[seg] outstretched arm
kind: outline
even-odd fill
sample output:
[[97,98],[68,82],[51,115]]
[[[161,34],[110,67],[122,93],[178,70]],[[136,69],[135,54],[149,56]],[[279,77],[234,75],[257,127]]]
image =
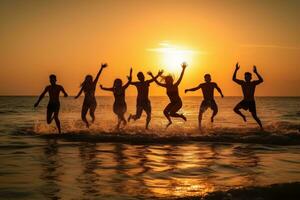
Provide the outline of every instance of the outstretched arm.
[[186,88],[185,93],[189,92],[190,91],[195,91],[200,89],[201,88],[201,84],[197,85],[199,86],[193,88],[187,89]]
[[163,70],[160,70],[156,76],[154,77],[152,73],[152,72],[149,71],[147,74],[151,76],[152,78],[146,82],[151,83],[154,81],[160,76],[163,74]]
[[109,88],[103,87],[101,84],[100,87],[102,90],[109,91],[113,91],[113,88]]
[[224,96],[221,90],[218,86],[219,85],[215,84],[215,87],[220,94],[223,99],[224,97]]
[[259,84],[263,82],[263,79],[257,71],[257,69],[255,65],[254,64],[253,71],[257,76],[258,78],[258,80],[254,81],[256,84]]
[[181,74],[179,78],[175,84],[177,87],[179,85],[182,80],[185,70],[187,66],[186,63],[182,63],[182,70]]
[[132,81],[128,84],[132,85],[136,85],[140,82],[132,82]]
[[42,99],[43,99],[45,95],[49,90],[49,86],[47,86],[44,90],[39,97],[38,101],[34,104],[34,107],[37,107]]
[[96,87],[96,85],[97,83],[101,74],[102,70],[107,67],[107,63],[103,63],[102,62],[101,67],[96,76],[93,83]]
[[[166,87],[166,84],[164,84],[158,81],[157,78],[155,78],[153,74],[150,72],[147,73],[152,77],[153,80],[154,78],[155,83],[160,86],[162,87]],[[160,74],[160,76],[161,76],[161,75]]]
[[81,94],[82,94],[83,90],[82,86],[80,90],[78,93],[75,97],[76,100]]
[[238,84],[242,84],[243,81],[236,78],[237,72],[238,71],[240,67],[239,63],[236,63],[236,67],[234,72],[232,80]]
[[132,67],[130,70],[129,76],[127,76],[128,81],[127,82],[122,88],[125,89],[131,84],[132,76]]

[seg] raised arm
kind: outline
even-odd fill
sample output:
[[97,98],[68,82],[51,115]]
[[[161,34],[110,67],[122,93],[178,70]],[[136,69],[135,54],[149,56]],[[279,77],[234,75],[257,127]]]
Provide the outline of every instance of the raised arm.
[[37,101],[34,105],[34,107],[37,107],[42,99],[43,99],[45,95],[49,90],[49,86],[47,86],[44,90],[39,97]]
[[238,84],[242,84],[243,82],[243,81],[236,78],[237,72],[238,71],[240,67],[239,63],[236,63],[236,66],[234,67],[236,67],[234,72],[233,75],[232,80]]
[[107,67],[107,63],[103,63],[102,62],[101,67],[96,76],[94,80],[93,84],[96,85],[98,81],[100,76],[103,69]]
[[182,80],[185,70],[187,66],[186,63],[182,63],[182,70],[181,74],[179,78],[175,84],[177,87],[179,85]]
[[147,74],[151,76],[151,79],[146,82],[151,83],[154,81],[160,76],[163,74],[163,70],[160,70],[156,76],[154,77],[152,73],[152,72],[149,71]]
[[[166,87],[166,84],[164,84],[158,81],[157,78],[155,78],[153,74],[150,72],[147,73],[152,77],[153,80],[154,78],[155,83],[160,86],[162,87]],[[162,74],[161,72],[161,74],[160,77]]]
[[60,86],[61,88],[59,89],[63,92],[64,96],[64,97],[68,97],[68,95],[62,86]]
[[186,88],[185,93],[189,92],[190,91],[194,91],[199,90],[202,86],[200,83],[198,86],[193,88],[187,89]]
[[101,84],[100,87],[102,90],[109,91],[113,91],[113,88],[109,88],[103,87]]
[[127,76],[128,81],[127,82],[122,88],[125,89],[131,84],[132,76],[132,67],[130,70],[129,76]]
[[253,71],[256,75],[258,78],[258,80],[254,81],[256,84],[259,84],[263,82],[263,79],[257,71],[257,69],[255,65],[253,67]]
[[78,93],[74,98],[76,99],[82,94],[83,90],[82,86],[80,90]]
[[224,98],[224,96],[221,90],[217,84],[215,84],[215,87],[217,91],[218,91],[222,98]]
[[[136,86],[139,82],[138,81],[134,82],[133,83],[132,78],[131,76],[131,81],[128,83],[131,85],[135,85]],[[133,71],[133,70],[132,69],[132,71]],[[131,71],[131,73],[132,73],[132,72]],[[127,78],[128,78],[128,77],[127,76]]]

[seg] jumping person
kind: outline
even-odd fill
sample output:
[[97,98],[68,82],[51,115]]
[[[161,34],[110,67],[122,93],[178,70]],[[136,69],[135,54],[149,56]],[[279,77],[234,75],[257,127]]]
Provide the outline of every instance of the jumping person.
[[236,67],[233,76],[233,81],[240,85],[241,85],[243,93],[243,100],[236,105],[233,111],[242,117],[244,121],[246,121],[246,117],[240,111],[240,109],[249,110],[249,111],[260,127],[262,130],[263,128],[262,124],[261,122],[257,115],[256,110],[256,105],[254,95],[256,86],[263,82],[263,79],[257,71],[257,69],[255,65],[253,67],[253,71],[256,75],[258,78],[258,80],[251,81],[252,77],[252,75],[250,72],[246,72],[244,76],[245,78],[245,82],[244,80],[240,80],[236,78],[237,72],[238,71],[240,67],[238,63],[237,62]]
[[89,124],[86,118],[87,113],[89,110],[89,113],[92,119],[92,123],[94,122],[95,118],[95,113],[94,115],[97,105],[97,104],[95,96],[95,92],[97,83],[103,69],[107,67],[107,64],[105,63],[100,65],[102,66],[101,67],[94,80],[93,81],[93,77],[91,75],[87,75],[85,78],[84,82],[81,84],[81,88],[79,92],[75,98],[76,99],[84,92],[85,95],[82,107],[81,116],[83,122],[85,122],[87,128],[89,128]]
[[224,97],[222,92],[221,90],[215,82],[211,82],[211,75],[209,74],[205,74],[204,79],[205,79],[205,83],[202,83],[197,86],[197,87],[189,89],[186,89],[185,92],[186,93],[190,91],[195,91],[199,89],[202,89],[203,97],[204,98],[200,106],[198,118],[199,131],[202,127],[201,125],[203,113],[209,108],[211,108],[213,112],[211,118],[211,122],[215,121],[214,120],[214,118],[218,112],[218,107],[214,99],[214,89],[216,89],[220,94],[222,98]]
[[49,96],[49,102],[47,108],[47,123],[50,124],[54,118],[59,134],[61,131],[60,121],[58,117],[59,113],[60,105],[59,96],[60,92],[64,92],[63,93],[66,98],[68,95],[65,91],[63,87],[61,85],[57,85],[56,82],[57,80],[55,75],[53,74],[52,73],[49,77],[51,85],[47,86],[39,97],[38,101],[34,104],[34,107],[37,107],[42,99],[43,99],[46,93],[48,92]]
[[127,110],[127,106],[125,100],[125,91],[128,87],[129,86],[132,79],[132,69],[130,69],[130,73],[128,77],[128,82],[124,85],[122,85],[122,80],[120,79],[115,79],[114,84],[112,88],[107,88],[100,85],[101,89],[104,90],[113,92],[115,100],[113,105],[113,109],[114,113],[118,116],[118,122],[116,128],[119,129],[120,127],[121,122],[123,122],[124,127],[127,123],[127,122],[124,115]]
[[[165,82],[166,83],[162,83],[155,79],[155,82],[160,86],[166,88],[168,97],[169,97],[170,102],[165,108],[163,112],[166,118],[167,118],[169,122],[166,127],[166,128],[172,124],[171,116],[172,117],[181,118],[185,121],[186,121],[186,117],[182,114],[178,114],[177,112],[181,109],[182,105],[182,101],[179,95],[178,87],[183,77],[185,70],[187,66],[186,63],[183,63],[182,66],[182,70],[181,74],[179,78],[175,84],[173,83],[174,81],[172,76],[170,75],[163,77]],[[154,76],[150,74],[152,77],[153,79],[154,77]]]
[[[159,71],[157,75],[151,79],[145,81],[145,77],[143,73],[141,72],[138,73],[137,76],[139,80],[138,82],[130,82],[130,84],[136,86],[138,94],[137,93],[136,110],[136,114],[134,115],[129,114],[128,123],[131,119],[135,120],[139,119],[141,116],[143,111],[145,111],[147,116],[146,121],[146,128],[147,130],[151,119],[151,104],[149,98],[149,89],[150,83],[151,83],[157,79],[161,74],[162,76],[163,71]],[[151,72],[149,72],[147,73],[151,76],[153,76]]]

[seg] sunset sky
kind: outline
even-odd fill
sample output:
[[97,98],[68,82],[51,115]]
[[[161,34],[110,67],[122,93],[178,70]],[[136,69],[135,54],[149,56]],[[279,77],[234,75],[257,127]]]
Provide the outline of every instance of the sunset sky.
[[[241,95],[241,89],[231,81],[235,63],[239,61],[241,68],[238,75],[242,79],[244,71],[252,71],[254,63],[265,80],[264,84],[257,88],[257,96],[300,96],[300,1],[267,1],[263,0],[251,1],[190,1],[186,0],[178,1],[157,0],[149,1],[114,0],[100,1],[11,1],[7,0],[0,3],[0,95],[38,95],[48,83],[48,74],[55,73],[58,79],[58,84],[62,84],[71,96],[78,92],[79,86],[86,74],[96,75],[101,62],[107,62],[109,66],[104,70],[99,82],[106,86],[112,86],[114,78],[122,78],[124,82],[131,66],[134,70],[134,81],[138,71],[146,72],[150,70],[155,74],[160,69],[164,69],[166,73],[172,73],[177,78],[181,70],[180,64],[183,60],[189,64],[180,89],[182,96],[185,88],[197,86],[202,81],[205,73],[211,73],[213,81],[217,82],[223,91],[225,96]],[[151,95],[165,95],[165,90],[154,84],[151,87]],[[128,90],[127,95],[136,95],[136,89],[132,87]],[[96,95],[112,95],[98,89]],[[191,95],[201,95],[200,91]]]

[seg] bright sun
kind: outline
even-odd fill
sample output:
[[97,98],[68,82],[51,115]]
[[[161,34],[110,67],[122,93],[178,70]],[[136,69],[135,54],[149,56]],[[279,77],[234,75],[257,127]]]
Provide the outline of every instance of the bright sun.
[[150,50],[150,51],[154,51],[159,53],[161,57],[161,60],[162,64],[168,72],[173,73],[180,71],[182,62],[185,62],[189,64],[192,60],[193,54],[196,53],[192,50],[190,50],[183,48],[181,48],[177,46],[171,45],[168,43],[160,43],[161,48],[151,49]]

